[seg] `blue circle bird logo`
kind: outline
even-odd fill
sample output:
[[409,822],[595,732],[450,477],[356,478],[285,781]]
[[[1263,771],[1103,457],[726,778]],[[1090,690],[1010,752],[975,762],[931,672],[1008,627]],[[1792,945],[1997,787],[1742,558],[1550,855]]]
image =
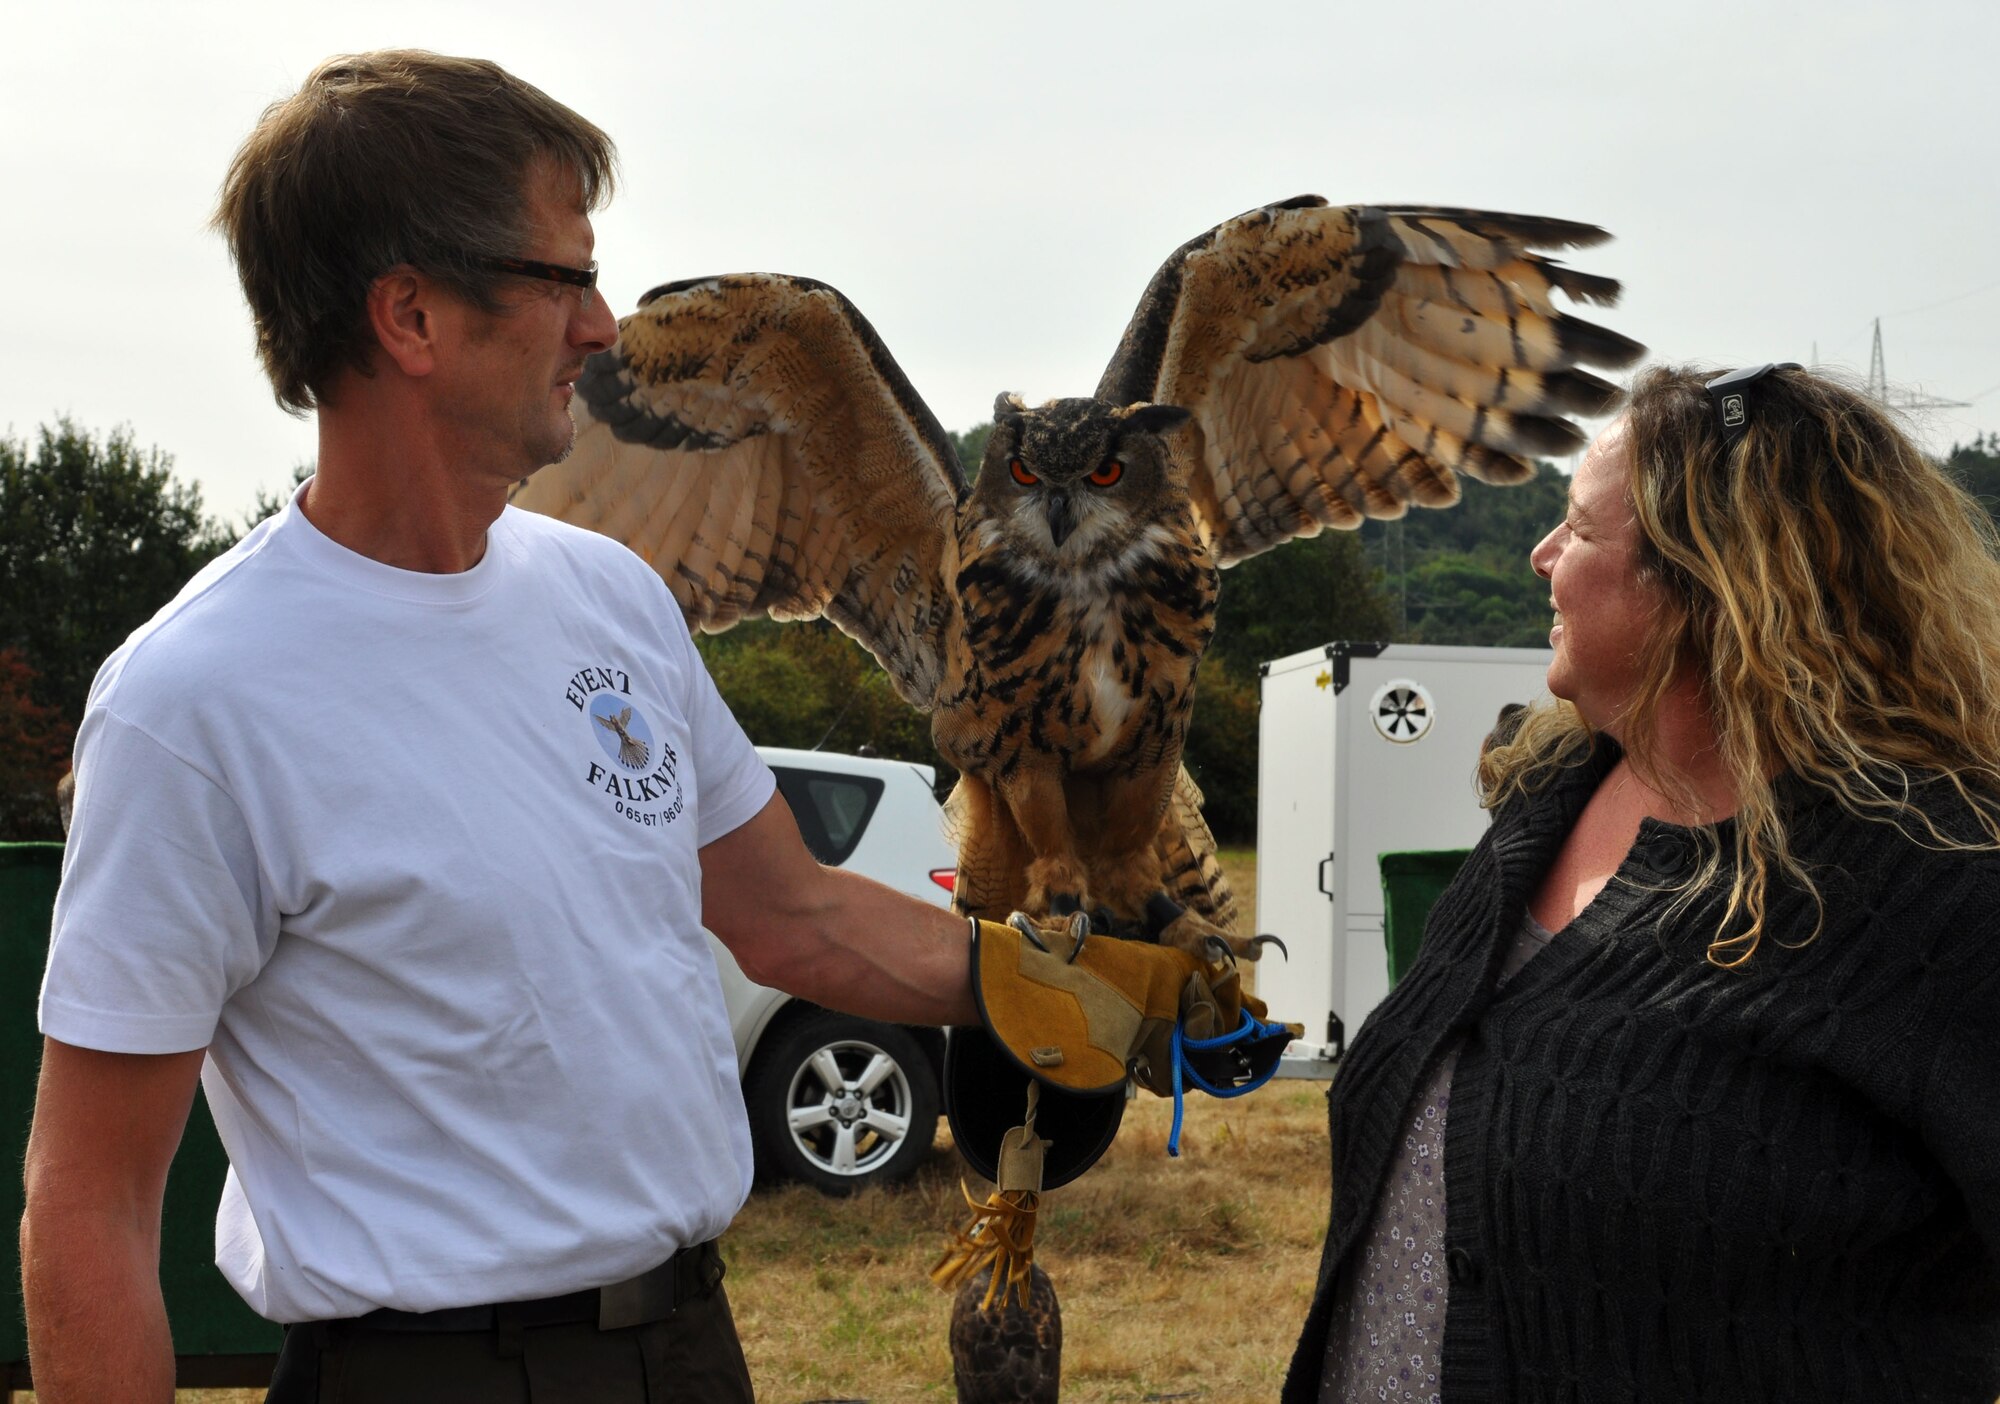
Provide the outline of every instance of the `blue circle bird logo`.
[[600,694],[591,704],[589,710],[598,742],[608,757],[630,771],[646,770],[653,752],[653,736],[647,721],[624,698],[616,694]]

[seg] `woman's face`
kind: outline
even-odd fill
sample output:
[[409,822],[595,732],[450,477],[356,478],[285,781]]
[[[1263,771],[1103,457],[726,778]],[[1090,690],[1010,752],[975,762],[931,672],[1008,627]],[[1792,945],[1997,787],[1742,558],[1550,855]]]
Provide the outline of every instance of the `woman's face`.
[[1621,417],[1590,445],[1572,477],[1566,518],[1533,549],[1529,560],[1538,575],[1549,581],[1556,619],[1549,638],[1555,654],[1547,674],[1550,693],[1575,705],[1589,727],[1618,736],[1622,719],[1639,683],[1639,657],[1648,632],[1655,625],[1662,595],[1659,587],[1638,574],[1640,535],[1627,494],[1632,465],[1628,425]]

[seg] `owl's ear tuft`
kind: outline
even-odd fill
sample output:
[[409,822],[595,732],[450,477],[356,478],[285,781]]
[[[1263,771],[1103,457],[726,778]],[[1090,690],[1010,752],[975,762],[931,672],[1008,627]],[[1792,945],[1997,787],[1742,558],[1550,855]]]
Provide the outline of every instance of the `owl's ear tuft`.
[[1126,427],[1157,435],[1165,435],[1185,424],[1192,416],[1189,410],[1173,405],[1141,403],[1129,406],[1117,412]]
[[1003,392],[995,398],[993,413],[993,420],[997,424],[1007,419],[1015,418],[1028,408],[1017,392]]

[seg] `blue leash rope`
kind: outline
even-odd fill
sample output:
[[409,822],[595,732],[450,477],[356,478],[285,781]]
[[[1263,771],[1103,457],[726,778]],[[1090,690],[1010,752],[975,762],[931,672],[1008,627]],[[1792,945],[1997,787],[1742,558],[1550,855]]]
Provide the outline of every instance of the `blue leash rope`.
[[1171,1035],[1174,1112],[1167,1148],[1169,1156],[1178,1157],[1184,1106],[1184,1079],[1218,1099],[1238,1097],[1261,1087],[1274,1076],[1278,1065],[1276,1060],[1261,1073],[1245,1083],[1226,1088],[1211,1085],[1186,1060],[1186,1050],[1203,1051],[1231,1046],[1246,1040],[1265,1037],[1284,1030],[1284,1026],[1260,1022],[1245,1008],[1240,1026],[1229,1033],[1206,1039],[1185,1038],[1178,1022]]

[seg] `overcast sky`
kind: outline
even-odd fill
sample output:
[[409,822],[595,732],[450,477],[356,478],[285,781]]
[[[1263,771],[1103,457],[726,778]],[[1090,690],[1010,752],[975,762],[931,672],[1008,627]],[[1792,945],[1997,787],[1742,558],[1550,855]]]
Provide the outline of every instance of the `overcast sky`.
[[1813,356],[1866,372],[1875,317],[1900,391],[1973,403],[1930,413],[1926,438],[1937,449],[2000,427],[2000,104],[1990,82],[2000,50],[2000,4],[1940,4],[1353,4],[1316,0],[1183,4],[592,3],[148,3],[6,1],[0,12],[0,168],[7,197],[0,223],[0,429],[24,439],[62,413],[99,432],[124,424],[202,485],[210,510],[235,518],[315,451],[314,430],[271,402],[223,244],[204,228],[223,169],[260,112],[333,52],[406,45],[491,57],[604,126],[621,147],[623,189],[596,221],[604,289],[621,315],[654,283],[749,268],[809,274],[837,285],[861,306],[947,428],[970,428],[1005,388],[1036,398],[1089,392],[1151,271],[1182,240],[1245,208],[1308,191],[1346,202],[1451,203],[1589,220],[1618,236],[1573,261],[1626,281],[1624,304],[1601,317],[1667,357],[1733,364]]

